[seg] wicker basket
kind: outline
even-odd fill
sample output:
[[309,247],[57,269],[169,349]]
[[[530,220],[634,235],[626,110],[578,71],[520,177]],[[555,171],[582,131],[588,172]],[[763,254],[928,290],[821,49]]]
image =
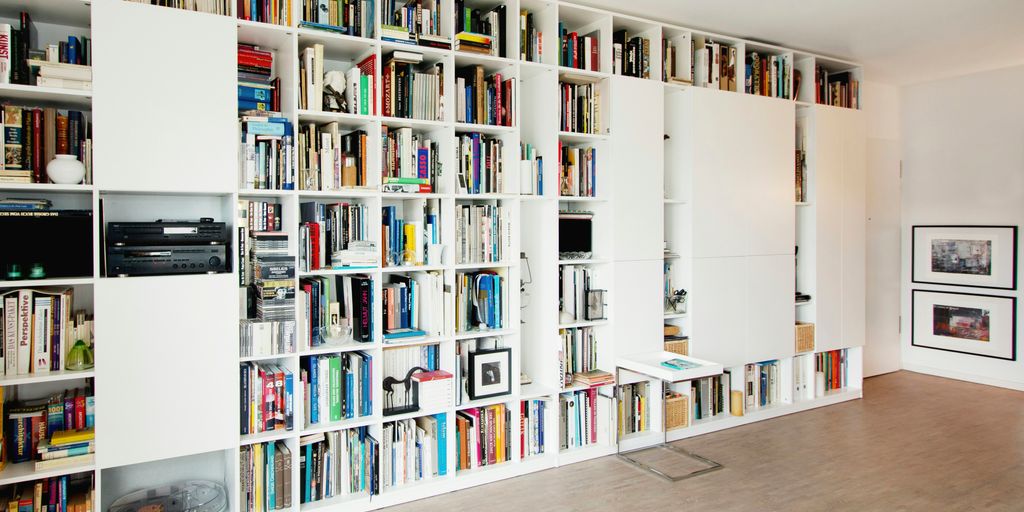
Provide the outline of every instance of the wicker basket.
[[815,343],[814,328],[814,323],[796,322],[795,329],[795,349],[796,353],[813,352]]
[[688,340],[674,340],[670,341],[664,341],[664,351],[670,352],[686,356],[688,356]]
[[685,427],[689,425],[689,400],[686,395],[670,396],[667,395],[664,400],[665,426],[666,431]]

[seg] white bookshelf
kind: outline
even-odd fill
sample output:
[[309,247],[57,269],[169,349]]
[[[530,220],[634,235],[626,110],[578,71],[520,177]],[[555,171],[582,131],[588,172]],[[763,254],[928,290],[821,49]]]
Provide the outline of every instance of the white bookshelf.
[[[292,449],[293,510],[333,509],[370,510],[609,454],[652,442],[654,436],[638,435],[617,442],[614,399],[598,397],[599,443],[571,450],[559,450],[558,395],[569,390],[559,380],[559,329],[587,326],[598,332],[598,368],[614,373],[616,357],[662,348],[661,323],[675,323],[692,336],[690,351],[733,368],[758,360],[792,358],[792,319],[823,322],[830,307],[826,268],[813,269],[812,302],[789,309],[794,241],[817,246],[817,262],[831,254],[819,237],[838,207],[841,234],[833,250],[843,254],[851,269],[833,289],[855,297],[839,304],[838,343],[822,344],[819,349],[851,347],[851,387],[810,400],[793,400],[739,417],[725,417],[668,433],[672,440],[859,397],[863,304],[858,318],[855,268],[863,268],[862,187],[832,199],[816,188],[805,203],[794,204],[791,193],[792,119],[814,126],[812,181],[835,156],[820,146],[838,130],[863,144],[858,112],[813,104],[814,66],[862,75],[856,63],[560,1],[504,0],[509,13],[530,9],[543,36],[542,62],[519,61],[517,16],[509,15],[508,58],[480,56],[301,28],[277,26],[113,0],[42,0],[30,6],[35,22],[93,30],[95,91],[82,92],[9,85],[0,86],[0,97],[15,103],[42,103],[97,111],[94,185],[1,185],[0,190],[10,197],[49,197],[60,205],[103,206],[107,221],[208,216],[231,223],[238,198],[280,202],[292,249],[297,246],[299,203],[349,200],[369,206],[371,228],[379,223],[381,206],[432,199],[440,205],[443,243],[454,244],[454,207],[469,202],[507,205],[514,223],[506,262],[456,264],[451,256],[430,266],[339,269],[299,272],[297,277],[365,274],[373,277],[376,300],[374,341],[314,348],[276,356],[238,357],[237,275],[115,279],[103,277],[97,241],[94,275],[44,283],[74,286],[96,295],[97,337],[102,347],[95,372],[3,379],[2,386],[33,386],[97,377],[97,464],[79,470],[97,472],[97,503],[105,505],[131,487],[163,483],[200,462],[210,463],[210,477],[224,481],[234,507],[239,503],[239,448],[252,443],[282,440]],[[377,186],[333,191],[240,190],[238,185],[235,42],[253,43],[274,52],[276,74],[281,78],[282,114],[296,124],[337,122],[346,130],[365,129],[373,148],[383,128],[409,127],[439,141],[444,172],[434,193],[414,195],[382,193]],[[512,410],[513,454],[508,463],[456,472],[452,455],[446,476],[384,491],[380,496],[344,496],[300,505],[299,438],[307,434],[365,426],[378,438],[385,422],[443,412],[448,415],[448,454],[455,454],[455,413],[467,407],[504,403]],[[339,70],[370,54],[378,55],[377,85],[384,56],[397,49],[424,53],[424,61],[444,63],[446,94],[454,89],[454,70],[475,64],[517,79],[519,108],[512,128],[456,123],[450,95],[441,121],[299,110],[298,87],[299,51],[315,43],[324,44],[326,59]],[[302,424],[301,396],[296,395],[295,430],[239,436],[237,364],[273,360],[298,374],[301,357],[363,350],[373,357],[373,412],[370,416],[311,426]],[[457,272],[497,269],[507,280],[508,319],[501,330],[459,333],[449,324],[440,335],[389,343],[381,341],[380,283],[390,274],[438,270],[451,285]],[[453,373],[456,342],[497,336],[514,354],[511,395],[392,417],[383,416],[381,384],[384,352],[404,347],[439,346],[441,368]],[[735,46],[740,57],[755,51],[788,56],[803,75],[799,101],[749,97],[737,75],[737,92],[703,90],[662,80],[661,39],[681,41],[697,36]],[[474,130],[504,141],[505,189],[493,194],[456,194],[453,137]],[[558,270],[567,264],[591,267],[608,296],[607,320],[562,322],[558,312]],[[781,171],[749,180],[746,203],[726,192],[738,182],[706,181],[687,163],[708,153],[755,156],[781,144],[778,160],[757,163]],[[597,84],[601,90],[601,130],[593,135],[559,131],[558,81]],[[597,197],[559,197],[558,144],[597,148]],[[556,228],[559,209],[594,211],[594,256],[586,260],[559,260]],[[650,79],[612,76],[612,32],[621,28],[650,39]],[[559,66],[557,23],[582,34],[599,34],[599,71]],[[519,459],[519,402],[530,399],[547,399],[545,453]],[[533,144],[544,160],[544,194],[520,195],[518,174],[519,142]],[[167,369],[151,373],[129,343],[150,332],[154,342],[188,348],[159,353]],[[688,313],[665,312],[662,302],[663,264],[671,262],[676,287],[690,290]],[[760,311],[747,302],[748,325],[735,322],[733,287],[753,286],[752,302],[785,296],[776,309]],[[133,435],[140,400],[172,392],[184,400],[154,408],[144,426],[149,444]],[[758,111],[770,113],[760,128],[777,136],[752,149],[736,130]],[[145,302],[155,290],[174,298],[128,322],[122,315],[130,302]],[[725,334],[699,328],[726,323],[740,324],[739,345],[711,343]],[[0,476],[0,485],[48,476],[10,465]],[[743,231],[718,219],[750,215],[754,203],[768,208]],[[709,266],[706,259],[738,255],[752,260],[749,267]],[[525,271],[516,255],[527,253],[532,281],[522,297],[514,288]],[[680,113],[691,99],[710,123],[701,128]],[[380,153],[370,149],[368,181],[380,181]],[[202,322],[207,332],[182,344],[190,322]],[[773,325],[768,344],[753,341],[761,324]],[[0,3],[3,16],[17,15],[15,4]],[[453,12],[445,12],[441,28],[449,35]],[[520,369],[532,377],[532,384],[519,384]],[[296,25],[302,1],[291,0]],[[194,372],[210,373],[209,378],[187,379]],[[664,241],[678,258],[663,256]],[[95,240],[103,228],[95,214]],[[757,276],[779,271],[772,282]],[[766,199],[760,189],[779,190]],[[26,285],[0,281],[0,288]],[[189,421],[200,415],[219,420]],[[184,415],[167,408],[192,409]]]

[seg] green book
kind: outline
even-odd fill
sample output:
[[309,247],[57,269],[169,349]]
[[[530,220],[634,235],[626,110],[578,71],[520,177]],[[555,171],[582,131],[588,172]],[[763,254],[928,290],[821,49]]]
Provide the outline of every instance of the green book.
[[330,421],[340,421],[342,418],[341,403],[341,364],[340,357],[336,356],[329,357],[329,379]]
[[367,75],[360,75],[360,114],[365,115],[370,115],[370,95],[371,93],[369,85],[370,77]]

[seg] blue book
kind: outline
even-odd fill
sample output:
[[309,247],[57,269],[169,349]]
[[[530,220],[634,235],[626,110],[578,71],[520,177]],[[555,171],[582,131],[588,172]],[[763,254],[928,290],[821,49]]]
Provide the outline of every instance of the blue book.
[[281,136],[285,135],[285,129],[287,125],[280,123],[257,121],[246,121],[244,124],[244,130],[246,134],[276,136]]
[[294,396],[293,392],[294,384],[293,374],[289,371],[286,370],[284,382],[285,402],[285,413],[286,429],[291,431],[294,427]]
[[78,39],[74,36],[68,36],[67,47],[67,59],[69,63],[74,64],[79,64],[78,55],[79,51],[78,46]]
[[354,393],[356,377],[354,373],[350,371],[345,373],[346,389],[346,395],[344,415],[345,418],[353,418],[355,415],[355,398]]
[[305,461],[305,477],[303,481],[303,497],[304,495],[303,503],[308,503],[312,501],[311,490],[312,470],[313,452],[312,454],[313,443],[305,445],[305,453],[304,457]]
[[249,110],[270,111],[271,109],[269,102],[260,102],[243,100],[239,100],[238,104],[239,106],[239,110]]
[[447,461],[447,456],[446,452],[447,448],[447,437],[446,416],[445,412],[435,415],[437,423],[438,438],[437,442],[438,450],[438,475],[442,476],[446,475]]
[[261,102],[270,102],[272,98],[272,89],[251,87],[249,86],[240,85],[237,87],[238,93],[238,99],[243,100]]
[[319,23],[308,21],[300,21],[299,26],[331,31],[343,34],[348,34],[348,28],[327,24]]
[[[362,386],[361,416],[368,416],[372,414],[372,389],[370,385]],[[359,354],[363,361],[361,378],[363,383],[371,383],[371,367],[372,359],[368,354],[360,352]]]
[[408,338],[426,336],[426,332],[421,330],[406,328],[399,328],[384,333],[383,338],[387,340],[403,339]]
[[267,476],[268,498],[267,506],[268,510],[274,510],[277,508],[276,503],[276,494],[275,489],[276,485],[274,460],[275,446],[275,442],[266,443],[266,460]]
[[319,423],[318,393],[319,391],[318,375],[319,371],[318,358],[314,357],[309,359],[310,402],[310,421],[313,425]]

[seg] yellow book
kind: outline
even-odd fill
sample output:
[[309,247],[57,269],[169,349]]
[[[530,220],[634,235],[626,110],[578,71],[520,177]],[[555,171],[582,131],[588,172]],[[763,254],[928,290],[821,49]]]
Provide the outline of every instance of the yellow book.
[[93,428],[89,428],[87,429],[58,431],[53,434],[50,441],[50,446],[59,446],[69,444],[74,444],[95,440],[95,433]]
[[412,223],[406,223],[404,226],[405,247],[403,249],[404,253],[403,260],[406,264],[413,264],[420,263],[415,261],[416,247],[416,225]]
[[262,498],[264,494],[263,485],[263,469],[264,465],[263,458],[263,448],[262,444],[253,445],[254,460],[254,482],[255,510],[263,510]]

